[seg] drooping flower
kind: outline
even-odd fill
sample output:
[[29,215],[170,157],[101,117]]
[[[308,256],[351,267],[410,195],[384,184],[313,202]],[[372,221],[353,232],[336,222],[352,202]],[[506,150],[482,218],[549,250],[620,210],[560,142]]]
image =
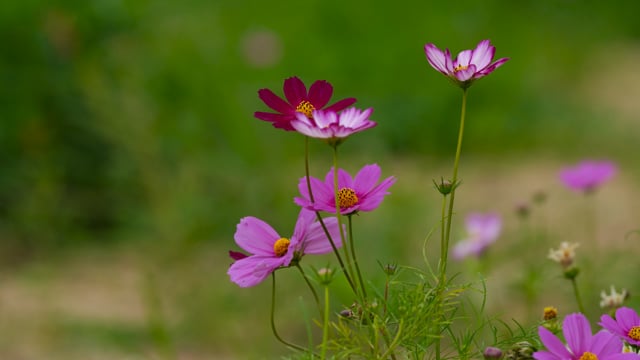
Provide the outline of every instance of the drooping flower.
[[[385,196],[389,194],[388,189],[395,181],[395,177],[388,177],[378,184],[381,174],[381,168],[376,164],[364,166],[353,179],[344,169],[338,169],[338,203],[341,214],[352,214],[359,211],[371,211],[377,208]],[[336,208],[334,180],[334,169],[332,168],[327,174],[324,182],[314,177],[309,178],[314,202],[309,195],[308,186],[306,177],[301,178],[298,186],[301,197],[295,197],[294,202],[298,205],[310,210],[336,213]]]
[[503,58],[491,63],[495,54],[495,47],[491,45],[489,40],[482,40],[474,50],[465,50],[459,53],[454,61],[448,48],[442,51],[432,43],[426,44],[424,48],[428,62],[435,69],[451,79],[455,83],[464,89],[470,86],[472,82],[489,74],[509,60],[509,58]]
[[579,243],[562,242],[557,250],[550,249],[548,256],[548,258],[558,263],[565,269],[569,268],[573,264],[575,257],[575,250],[579,245]]
[[500,234],[502,226],[502,221],[500,215],[495,213],[472,213],[467,216],[465,220],[466,230],[469,237],[457,243],[453,249],[452,254],[454,259],[459,260],[471,255],[478,257],[482,255],[489,246],[494,243]]
[[624,360],[639,359],[638,355],[633,353],[622,353],[622,341],[616,336],[605,330],[601,330],[594,335],[592,335],[591,327],[586,317],[580,313],[575,313],[567,316],[563,322],[562,328],[564,337],[567,343],[566,345],[550,331],[540,325],[538,332],[541,340],[548,351],[538,351],[533,354],[533,358],[537,360]]
[[560,171],[559,177],[563,184],[571,190],[587,193],[595,191],[598,187],[612,178],[617,172],[617,167],[613,162],[607,161],[599,161],[585,160],[574,166],[565,168]]
[[331,144],[335,144],[340,142],[345,138],[355,133],[374,127],[377,123],[368,119],[373,110],[372,108],[362,110],[352,107],[339,113],[329,110],[316,110],[312,112],[312,116],[308,117],[301,113],[296,114],[296,119],[291,122],[291,126],[297,131],[310,137],[325,139]]
[[[278,268],[289,266],[293,261],[297,261],[305,254],[321,254],[328,253],[333,250],[314,212],[301,208],[293,234],[290,238],[281,237],[268,223],[254,217],[244,217],[238,225],[234,238],[239,247],[252,254],[238,259],[230,266],[227,273],[232,281],[242,287],[250,287],[258,284]],[[325,218],[324,222],[337,248],[341,246],[341,239],[336,218]]]
[[626,289],[622,289],[620,293],[618,293],[613,285],[610,287],[612,293],[608,294],[604,291],[601,291],[601,296],[600,307],[605,308],[616,309],[622,306],[625,300],[628,298],[629,294]]
[[290,77],[285,80],[283,88],[286,101],[268,89],[260,89],[258,92],[259,98],[268,106],[277,113],[261,112],[255,112],[254,115],[258,119],[271,122],[274,127],[283,129],[289,131],[294,131],[290,124],[296,117],[297,112],[303,114],[307,117],[311,117],[314,110],[323,109],[338,112],[350,106],[357,101],[355,98],[345,98],[325,108],[333,93],[333,88],[331,84],[324,80],[318,80],[311,85],[308,92],[303,82],[297,77]]
[[640,346],[640,317],[635,310],[627,307],[620,307],[615,314],[615,319],[608,315],[603,315],[599,324],[605,329],[619,337],[631,345]]

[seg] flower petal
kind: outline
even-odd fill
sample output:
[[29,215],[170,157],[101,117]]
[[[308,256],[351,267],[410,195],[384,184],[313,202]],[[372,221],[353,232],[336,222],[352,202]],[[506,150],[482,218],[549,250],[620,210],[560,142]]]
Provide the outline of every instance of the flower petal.
[[539,336],[541,341],[547,349],[547,350],[560,359],[568,359],[573,358],[570,353],[566,348],[564,344],[552,333],[541,325],[538,329]]
[[574,354],[579,355],[589,350],[588,345],[592,335],[590,324],[584,315],[580,313],[575,313],[567,316],[563,322],[563,334],[569,347]]
[[396,180],[395,177],[389,177],[372,189],[367,193],[362,195],[363,199],[359,204],[359,210],[366,211],[371,211],[377,208],[383,200],[385,196],[389,194],[388,188],[394,184]]
[[617,336],[605,330],[601,330],[592,337],[589,348],[587,350],[595,354],[598,359],[602,359],[606,358],[610,355],[620,353],[623,343]]
[[[342,169],[338,169],[338,190],[344,188],[349,188],[353,189],[354,188],[352,176],[349,173]],[[334,184],[334,180],[332,178],[332,184]],[[334,186],[331,187],[334,188]]]
[[637,314],[633,309],[626,307],[620,307],[616,312],[616,320],[623,330],[626,332],[635,326],[640,326],[640,319]]
[[274,255],[273,245],[281,236],[267,223],[255,217],[245,217],[240,220],[234,238],[237,244],[243,249],[253,254],[259,255],[270,256]]
[[476,68],[475,65],[471,64],[465,69],[460,70],[455,72],[454,75],[458,80],[463,82],[469,80],[473,78],[476,72]]
[[454,61],[453,63],[454,67],[460,66],[467,66],[471,65],[471,62],[472,50],[465,50],[461,52],[460,52],[457,57]]
[[285,80],[284,85],[284,92],[285,96],[291,105],[294,110],[299,105],[302,100],[307,100],[307,91],[305,86],[303,82],[297,77],[292,77]]
[[477,46],[474,50],[471,56],[470,62],[475,65],[477,69],[481,70],[488,66],[493,58],[495,53],[495,47],[491,45],[489,40],[482,40]]
[[295,249],[297,245],[303,242],[307,234],[308,229],[315,220],[316,218],[315,212],[303,208],[300,210],[293,234],[290,240],[291,240],[290,247]]
[[447,59],[446,55],[439,49],[433,44],[430,43],[425,45],[424,50],[425,48],[425,53],[428,61],[431,66],[438,71],[446,75],[448,74],[446,65]]
[[621,328],[617,321],[610,316],[605,314],[601,316],[599,325],[610,332],[615,334],[619,336],[623,336],[623,338],[626,334],[625,330]]
[[345,98],[325,108],[325,110],[328,110],[338,112],[345,109],[350,106],[354,104],[357,100],[354,98]]
[[[303,250],[305,254],[323,254],[332,252],[333,249],[319,221],[316,221],[309,227],[307,236],[304,242]],[[337,249],[342,246],[341,237],[338,228],[338,223],[335,217],[322,219]]]
[[357,173],[353,182],[353,186],[358,192],[367,193],[372,190],[378,181],[381,175],[381,168],[376,164],[371,164],[365,166]]
[[232,264],[226,273],[230,276],[231,281],[242,287],[249,287],[257,285],[261,282],[276,269],[282,265],[282,258],[263,256],[252,256],[237,261]]
[[316,109],[321,109],[327,104],[331,97],[333,93],[333,88],[331,84],[324,80],[318,80],[311,85],[308,95],[309,101]]
[[502,58],[485,68],[478,71],[475,78],[479,78],[485,76],[489,74],[499,67],[503,65],[506,61],[511,60],[508,58]]
[[274,110],[280,113],[285,114],[292,114],[296,109],[286,102],[281,98],[273,93],[270,89],[260,89],[258,92],[259,98],[268,106]]
[[562,360],[561,358],[550,352],[544,351],[538,351],[533,353],[533,358],[537,360]]

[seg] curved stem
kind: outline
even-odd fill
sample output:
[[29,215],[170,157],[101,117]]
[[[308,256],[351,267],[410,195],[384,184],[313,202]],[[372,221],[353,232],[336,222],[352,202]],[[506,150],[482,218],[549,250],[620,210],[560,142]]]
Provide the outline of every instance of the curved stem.
[[302,268],[299,264],[300,263],[296,263],[295,266],[297,267],[305,281],[312,293],[315,301],[318,307],[320,314],[321,318],[323,315],[322,308],[319,299],[318,295],[315,289],[309,280],[306,274]]
[[577,285],[575,278],[572,278],[571,280],[574,292],[575,297],[578,305],[579,311],[584,314],[585,312],[582,302]]
[[303,351],[307,351],[303,347],[290,343],[281,338],[276,329],[274,317],[275,317],[275,294],[276,284],[275,271],[272,274],[272,289],[270,317],[270,322],[272,331],[277,340],[283,344],[287,346],[296,350]]
[[352,215],[348,215],[348,240],[350,244],[351,249],[351,253],[357,274],[363,297],[366,301],[367,295],[365,286],[358,263],[355,250],[354,243],[353,232],[352,219]]

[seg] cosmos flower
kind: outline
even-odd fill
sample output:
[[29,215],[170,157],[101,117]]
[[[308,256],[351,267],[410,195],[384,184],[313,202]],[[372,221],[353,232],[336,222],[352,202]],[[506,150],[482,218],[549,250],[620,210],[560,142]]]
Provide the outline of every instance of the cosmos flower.
[[640,318],[637,313],[633,309],[626,307],[620,307],[615,314],[615,319],[608,315],[603,315],[599,324],[605,329],[619,337],[631,345],[640,346]]
[[495,52],[495,47],[491,45],[489,40],[482,40],[474,50],[465,50],[459,53],[456,59],[452,60],[449,49],[442,51],[433,44],[426,44],[424,48],[428,62],[435,69],[451,79],[455,83],[464,89],[468,88],[472,82],[489,74],[509,60],[509,58],[502,58],[492,63]]
[[453,249],[452,254],[454,259],[459,260],[471,255],[478,257],[482,255],[487,248],[494,242],[500,234],[502,226],[502,221],[500,215],[493,213],[481,214],[483,213],[472,213],[467,216],[465,220],[468,237],[457,243]]
[[537,360],[626,360],[639,359],[638,355],[634,353],[622,353],[622,349],[623,343],[618,337],[605,330],[602,330],[593,335],[587,318],[583,314],[575,313],[565,317],[562,328],[564,337],[567,343],[566,345],[550,331],[540,325],[538,332],[541,340],[548,351],[538,351],[533,354],[533,358]]
[[[341,214],[352,214],[359,211],[371,211],[377,208],[385,196],[389,194],[388,189],[395,181],[395,177],[388,177],[378,184],[381,174],[381,168],[376,164],[363,166],[354,178],[343,169],[338,169],[338,200]],[[296,204],[310,210],[336,213],[336,206],[334,186],[334,169],[332,168],[327,174],[324,182],[314,177],[310,177],[310,182],[314,201],[310,200],[307,181],[306,177],[301,178],[298,186],[301,196],[294,199]]]
[[368,118],[374,109],[361,110],[353,107],[344,110],[340,114],[330,110],[316,110],[312,112],[312,116],[308,117],[301,113],[296,114],[296,119],[289,124],[297,131],[310,137],[325,139],[332,144],[337,144],[345,138],[353,134],[373,127],[378,124]]
[[598,187],[612,178],[617,172],[617,166],[613,163],[609,161],[599,161],[585,160],[574,166],[565,168],[560,171],[559,177],[563,184],[571,190],[587,193],[593,192]]
[[[238,246],[251,254],[245,257],[238,257],[228,270],[231,281],[242,287],[250,287],[258,284],[278,268],[287,267],[294,261],[299,260],[304,254],[321,254],[328,253],[333,250],[319,222],[316,221],[316,213],[301,208],[293,234],[290,238],[281,237],[268,223],[254,217],[244,217],[238,225],[234,238]],[[340,248],[341,242],[336,218],[325,218],[324,222],[336,246]]]
[[258,92],[259,98],[268,106],[277,113],[261,112],[255,112],[254,115],[258,119],[271,122],[274,127],[283,129],[289,131],[294,131],[294,127],[291,127],[290,122],[295,119],[297,113],[303,114],[307,117],[311,117],[314,110],[324,109],[330,111],[338,112],[350,106],[357,101],[355,98],[345,98],[325,108],[331,97],[333,92],[333,88],[331,84],[324,80],[318,80],[311,85],[308,92],[303,82],[298,77],[290,77],[285,80],[283,88],[286,101],[281,98],[268,89],[260,89]]

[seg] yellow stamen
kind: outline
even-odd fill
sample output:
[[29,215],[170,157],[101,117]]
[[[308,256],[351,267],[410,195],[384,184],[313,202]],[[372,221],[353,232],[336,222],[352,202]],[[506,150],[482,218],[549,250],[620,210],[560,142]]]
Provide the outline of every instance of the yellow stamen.
[[274,244],[274,252],[277,257],[281,257],[285,255],[287,253],[289,245],[290,245],[290,240],[286,238],[279,238]]
[[543,319],[546,321],[554,319],[556,319],[558,314],[557,310],[555,307],[549,306],[550,307],[545,307],[543,311]]
[[594,353],[590,352],[584,352],[580,358],[578,359],[581,360],[598,360],[598,358]]
[[635,326],[631,328],[628,333],[628,336],[634,340],[640,340],[640,326]]
[[304,100],[296,107],[296,111],[302,113],[308,117],[309,119],[313,119],[312,113],[315,108],[309,101]]
[[469,67],[466,65],[459,65],[454,68],[454,73],[464,70],[465,70]]
[[353,206],[357,204],[359,200],[354,190],[350,188],[343,188],[338,191],[338,200],[340,209],[345,209]]

